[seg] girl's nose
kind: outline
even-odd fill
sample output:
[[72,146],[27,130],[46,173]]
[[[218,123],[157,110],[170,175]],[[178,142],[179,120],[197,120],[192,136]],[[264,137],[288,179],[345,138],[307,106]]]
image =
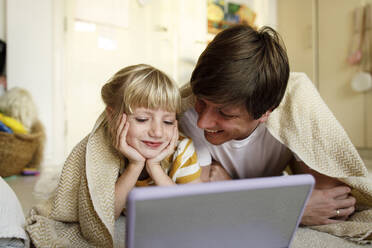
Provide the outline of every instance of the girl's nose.
[[151,137],[162,137],[163,133],[163,129],[161,123],[155,122],[153,122],[151,126],[150,132],[149,133]]

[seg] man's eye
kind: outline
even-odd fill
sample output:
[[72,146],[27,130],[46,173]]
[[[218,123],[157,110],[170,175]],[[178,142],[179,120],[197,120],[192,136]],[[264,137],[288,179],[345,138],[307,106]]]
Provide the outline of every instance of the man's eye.
[[219,111],[220,115],[224,117],[226,119],[232,119],[238,117],[236,115],[232,115],[226,114],[220,110]]
[[149,119],[143,118],[136,118],[134,119],[138,122],[142,122],[140,123],[145,122]]
[[196,104],[200,105],[204,105],[205,104],[202,100],[198,99],[196,100]]
[[197,100],[195,104],[195,109],[198,113],[199,112],[205,107],[205,104],[202,100],[198,99]]

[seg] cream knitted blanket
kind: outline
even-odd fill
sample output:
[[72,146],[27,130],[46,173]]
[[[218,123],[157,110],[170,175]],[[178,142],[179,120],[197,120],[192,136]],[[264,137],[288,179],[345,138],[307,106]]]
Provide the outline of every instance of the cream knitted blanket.
[[86,247],[113,247],[114,227],[114,189],[116,181],[122,161],[107,139],[103,125],[104,118],[102,114],[96,124],[91,134],[81,141],[73,150],[66,161],[64,166],[57,191],[54,197],[47,202],[32,209],[28,218],[26,229],[33,243],[37,247],[77,247],[81,248]]
[[[307,76],[303,73],[291,73],[286,92],[284,97],[279,107],[272,112],[267,123],[268,129],[272,135],[299,156],[300,159],[311,168],[323,174],[336,178],[345,183],[353,188],[352,193],[357,200],[356,211],[351,218],[346,221],[339,224],[335,224],[311,227],[314,229],[332,234],[361,244],[366,243],[370,243],[372,239],[372,182],[367,177],[368,172],[362,160],[344,130],[321,98],[317,90]],[[194,97],[188,84],[182,88],[183,106],[184,111],[194,105]]]

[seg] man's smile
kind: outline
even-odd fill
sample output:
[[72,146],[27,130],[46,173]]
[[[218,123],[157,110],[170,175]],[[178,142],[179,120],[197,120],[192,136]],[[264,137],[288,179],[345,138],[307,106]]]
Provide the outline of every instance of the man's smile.
[[210,133],[216,133],[224,131],[222,130],[214,130],[208,129],[204,129],[205,132]]

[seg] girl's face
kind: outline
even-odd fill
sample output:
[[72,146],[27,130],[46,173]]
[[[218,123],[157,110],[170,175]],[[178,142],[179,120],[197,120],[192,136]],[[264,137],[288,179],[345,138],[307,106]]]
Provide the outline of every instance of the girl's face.
[[126,140],[128,144],[134,148],[144,157],[148,159],[156,157],[170,142],[173,135],[174,126],[176,122],[176,114],[173,112],[169,112],[162,109],[156,109],[158,110],[144,108],[140,107],[141,108],[136,108],[132,114],[128,116],[129,128]]

